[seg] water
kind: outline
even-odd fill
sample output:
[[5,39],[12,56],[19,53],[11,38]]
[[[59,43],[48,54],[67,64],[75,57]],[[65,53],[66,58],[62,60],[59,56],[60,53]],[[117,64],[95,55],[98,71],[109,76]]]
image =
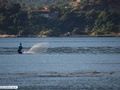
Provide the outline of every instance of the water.
[[[9,85],[17,85],[19,90],[120,90],[120,38],[118,37],[84,37],[82,38],[0,38],[0,86]],[[17,49],[19,45],[19,43],[22,43],[23,47],[23,54],[17,54]]]

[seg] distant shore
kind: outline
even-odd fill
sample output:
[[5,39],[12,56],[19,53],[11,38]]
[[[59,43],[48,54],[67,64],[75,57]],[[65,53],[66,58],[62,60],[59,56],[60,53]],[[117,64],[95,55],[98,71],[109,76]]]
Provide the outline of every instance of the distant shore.
[[[108,35],[70,35],[68,36],[62,35],[58,37],[120,37],[120,34],[112,34]],[[16,35],[11,35],[3,34],[5,35],[0,35],[0,38],[12,38],[25,37],[49,37],[47,36],[43,35],[45,36],[32,35],[26,35],[22,36]]]

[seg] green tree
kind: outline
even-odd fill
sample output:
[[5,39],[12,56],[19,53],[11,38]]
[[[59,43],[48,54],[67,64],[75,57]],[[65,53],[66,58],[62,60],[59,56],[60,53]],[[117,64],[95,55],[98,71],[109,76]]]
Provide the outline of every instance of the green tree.
[[120,15],[119,17],[120,14],[115,12],[110,11],[112,12],[108,11],[103,11],[103,13],[102,11],[96,20],[94,25],[93,32],[95,32],[97,34],[108,34],[113,32],[117,33],[115,32],[119,32],[119,28],[117,26],[119,25]]

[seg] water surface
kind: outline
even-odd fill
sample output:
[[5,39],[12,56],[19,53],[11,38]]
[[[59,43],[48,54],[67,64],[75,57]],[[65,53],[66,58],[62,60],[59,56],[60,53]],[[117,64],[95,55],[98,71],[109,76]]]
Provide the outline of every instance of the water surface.
[[[17,85],[19,88],[19,90],[119,90],[120,88],[120,38],[118,37],[85,37],[81,38],[0,38],[0,85]],[[23,54],[17,54],[17,49],[19,45],[19,43],[22,43],[23,47]]]

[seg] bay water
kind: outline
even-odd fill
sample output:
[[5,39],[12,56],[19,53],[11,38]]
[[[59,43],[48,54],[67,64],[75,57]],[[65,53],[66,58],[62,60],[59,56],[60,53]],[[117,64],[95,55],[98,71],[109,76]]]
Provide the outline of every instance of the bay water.
[[[64,38],[0,38],[0,86],[18,86],[18,90],[120,90],[120,37],[78,37],[80,38],[72,37],[68,37]],[[23,50],[23,54],[18,54],[17,51],[20,42],[21,44],[22,42]]]

